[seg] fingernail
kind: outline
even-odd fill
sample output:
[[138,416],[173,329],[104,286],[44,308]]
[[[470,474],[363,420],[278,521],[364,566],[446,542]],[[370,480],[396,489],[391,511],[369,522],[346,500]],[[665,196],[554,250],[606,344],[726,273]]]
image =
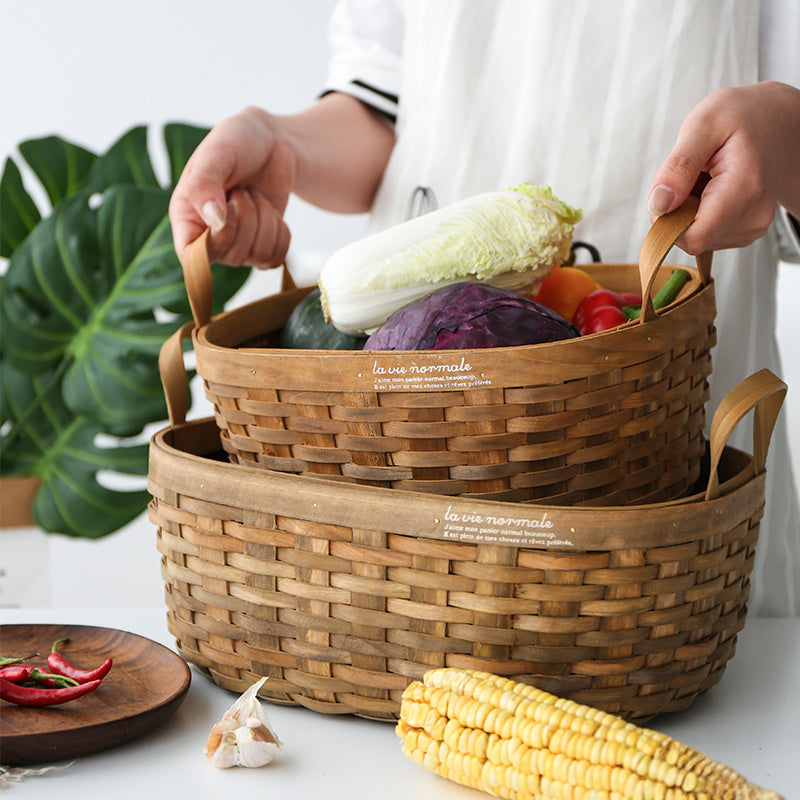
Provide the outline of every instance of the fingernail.
[[674,198],[674,193],[672,189],[665,185],[657,185],[651,192],[648,201],[648,211],[652,214],[658,216],[665,214],[669,209]]
[[216,202],[209,201],[203,205],[201,212],[203,219],[210,228],[213,233],[219,232],[226,225],[226,217],[224,212]]

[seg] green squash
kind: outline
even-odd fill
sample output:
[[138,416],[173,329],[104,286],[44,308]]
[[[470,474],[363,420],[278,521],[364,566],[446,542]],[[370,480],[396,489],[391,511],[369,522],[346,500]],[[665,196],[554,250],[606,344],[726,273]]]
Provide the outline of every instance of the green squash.
[[284,348],[322,350],[361,350],[367,338],[343,333],[325,319],[321,304],[320,291],[318,287],[308,294],[294,309],[280,335],[280,346]]

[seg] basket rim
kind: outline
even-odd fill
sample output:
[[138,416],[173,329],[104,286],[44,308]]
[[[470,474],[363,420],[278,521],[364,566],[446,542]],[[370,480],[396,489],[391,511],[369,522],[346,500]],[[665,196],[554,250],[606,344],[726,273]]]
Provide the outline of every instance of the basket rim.
[[[658,547],[684,544],[716,534],[751,516],[754,506],[764,503],[765,473],[752,475],[752,456],[726,445],[721,459],[736,464],[735,475],[720,485],[720,496],[707,500],[702,492],[681,499],[643,505],[617,506],[565,506],[515,503],[462,496],[449,496],[355,484],[308,475],[297,475],[217,460],[175,446],[175,438],[186,440],[199,433],[209,442],[217,432],[214,418],[209,417],[166,427],[151,437],[148,488],[155,498],[161,488],[180,494],[199,496],[209,502],[274,515],[301,516],[311,521],[374,529],[378,520],[383,531],[425,540],[544,549],[558,553]],[[456,531],[459,522],[463,528],[484,525],[483,532]]]
[[[259,310],[265,305],[269,305],[282,295],[304,295],[314,290],[316,285],[291,288],[287,291],[257,299],[241,306],[223,311],[211,318],[209,322],[194,329],[192,336],[210,348],[225,350],[235,349],[237,353],[259,353],[281,355],[296,355],[320,352],[301,348],[288,350],[280,347],[247,347],[239,345],[226,345],[215,340],[214,335],[221,327],[223,335],[228,327],[225,321],[237,318],[248,312]],[[698,268],[690,265],[665,263],[658,268],[658,275],[677,269],[689,271],[690,277],[675,299],[658,312],[656,319],[663,317],[707,290],[714,290],[714,280],[713,275],[705,284]],[[581,341],[594,340],[613,335],[622,330],[635,329],[643,325],[652,326],[655,319],[644,323],[637,320],[631,320],[615,329],[584,335],[579,338],[534,344],[491,348],[494,352],[503,351],[513,354],[532,349],[542,349]],[[415,350],[369,351],[332,350],[323,352],[335,358],[342,358],[372,354],[391,354],[411,356],[447,354],[451,355],[483,353],[486,348],[426,351]],[[638,270],[638,264],[622,262],[594,262],[577,265],[589,272],[605,268]],[[263,331],[269,333],[272,329]]]
[[[275,314],[277,301],[286,304],[308,292],[308,287],[262,298],[222,313],[191,332],[199,372],[218,383],[245,387],[264,378],[266,367],[271,387],[279,389],[341,391],[411,391],[416,392],[463,391],[509,385],[509,371],[541,384],[555,384],[607,374],[609,370],[621,369],[663,356],[665,338],[673,337],[676,330],[687,331],[712,322],[716,315],[715,286],[713,279],[703,285],[699,269],[682,265],[663,265],[661,269],[685,268],[691,276],[682,293],[648,322],[631,321],[615,329],[555,342],[483,349],[403,351],[319,350],[242,346],[241,342],[271,333],[282,327],[293,305]],[[413,371],[415,382],[408,388],[391,382],[403,368]],[[422,381],[427,375],[443,376],[442,381]],[[638,269],[637,264],[600,265]],[[303,359],[303,369],[297,369],[297,358]]]

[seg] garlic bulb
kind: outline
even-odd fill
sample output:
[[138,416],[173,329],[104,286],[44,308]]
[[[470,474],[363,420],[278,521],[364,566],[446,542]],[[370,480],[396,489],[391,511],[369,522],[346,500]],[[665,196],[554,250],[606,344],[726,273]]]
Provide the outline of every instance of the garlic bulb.
[[264,677],[247,689],[212,728],[206,743],[205,753],[213,765],[222,768],[238,766],[249,767],[261,767],[271,762],[281,745],[271,726],[258,698],[258,691],[268,678]]

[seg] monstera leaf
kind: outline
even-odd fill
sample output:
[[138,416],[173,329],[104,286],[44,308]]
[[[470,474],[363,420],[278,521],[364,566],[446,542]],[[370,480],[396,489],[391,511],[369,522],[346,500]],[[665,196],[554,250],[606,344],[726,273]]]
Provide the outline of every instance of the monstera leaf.
[[[156,360],[163,341],[191,317],[181,267],[174,250],[167,211],[172,185],[205,130],[174,123],[165,127],[165,144],[169,158],[170,184],[160,186],[148,154],[145,127],[132,128],[100,157],[57,136],[21,143],[20,153],[42,185],[53,208],[43,214],[25,188],[19,168],[9,157],[0,180],[0,202],[4,209],[0,229],[0,253],[9,259],[0,287],[0,388],[2,475],[38,475],[41,484],[33,506],[34,521],[47,531],[96,537],[115,531],[145,509],[147,492],[110,489],[97,477],[105,473],[147,474],[147,446],[130,442],[146,425],[163,420],[167,413]],[[215,311],[219,311],[247,277],[247,271],[214,265]]]
[[31,512],[42,529],[95,539],[121,527],[139,514],[148,502],[148,493],[142,489],[122,491],[104,486],[100,478],[101,471],[112,471],[123,475],[140,476],[147,474],[148,449],[146,444],[119,444],[103,447],[98,444],[103,429],[84,416],[74,414],[63,402],[58,392],[51,391],[51,376],[29,376],[4,362],[0,364],[2,388],[3,418],[14,420],[16,436],[3,446],[3,465],[5,474],[36,475],[41,479]]

